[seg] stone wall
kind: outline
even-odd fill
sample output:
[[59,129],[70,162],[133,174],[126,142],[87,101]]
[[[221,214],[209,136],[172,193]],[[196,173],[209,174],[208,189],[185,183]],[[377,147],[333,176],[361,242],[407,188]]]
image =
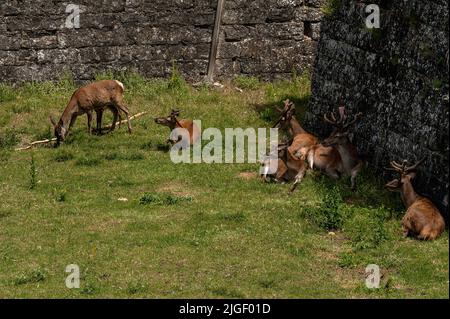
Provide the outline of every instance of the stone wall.
[[449,159],[448,44],[448,0],[404,0],[388,1],[372,0],[367,3],[378,3],[381,9],[381,29],[369,29],[365,27],[365,2],[361,1],[334,1],[336,8],[323,19],[317,57],[315,62],[312,86],[312,96],[306,123],[308,128],[326,136],[330,131],[323,126],[322,115],[325,111],[335,109],[339,105],[344,105],[352,111],[364,112],[363,120],[356,126],[354,138],[359,150],[372,164],[380,169],[387,166],[390,159],[415,161],[425,157],[426,161],[416,181],[419,192],[430,196],[444,208],[448,208]]
[[[148,77],[167,77],[174,61],[185,76],[192,81],[201,80],[207,72],[217,0],[24,0],[0,0],[0,81],[15,82],[34,80],[51,80],[66,72],[72,73],[77,80],[91,80],[95,73],[107,70],[135,70]],[[222,31],[217,63],[217,76],[228,77],[241,73],[269,78],[285,75],[295,69],[300,71],[311,66],[314,56],[318,36],[317,25],[321,17],[319,5],[322,0],[257,0],[253,1],[235,0],[225,0]],[[70,29],[64,25],[70,13],[66,13],[66,7],[70,3],[80,5],[80,28]]]

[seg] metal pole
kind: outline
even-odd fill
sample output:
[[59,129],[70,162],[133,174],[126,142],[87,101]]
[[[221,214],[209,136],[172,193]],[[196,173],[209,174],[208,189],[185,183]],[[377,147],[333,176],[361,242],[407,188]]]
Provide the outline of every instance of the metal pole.
[[224,3],[225,0],[218,0],[217,3],[214,28],[211,43],[211,48],[210,52],[208,69],[207,78],[207,82],[213,82],[215,65],[216,62],[217,52],[219,41],[221,21]]

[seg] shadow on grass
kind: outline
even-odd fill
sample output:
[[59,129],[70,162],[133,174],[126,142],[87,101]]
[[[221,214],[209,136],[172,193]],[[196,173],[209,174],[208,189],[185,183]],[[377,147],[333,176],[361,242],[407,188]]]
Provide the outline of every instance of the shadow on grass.
[[302,122],[309,100],[309,96],[301,97],[290,95],[286,95],[276,101],[267,103],[258,104],[254,104],[253,107],[258,114],[259,114],[261,119],[268,123],[273,124],[277,120],[280,115],[276,108],[284,108],[284,101],[288,99],[294,103],[296,108],[296,117]]

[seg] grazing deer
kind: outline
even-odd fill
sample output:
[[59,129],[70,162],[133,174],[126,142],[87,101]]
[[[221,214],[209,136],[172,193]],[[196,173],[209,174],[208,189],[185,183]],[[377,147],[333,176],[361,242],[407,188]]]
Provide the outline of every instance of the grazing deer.
[[314,165],[319,166],[319,165],[327,167],[328,171],[332,175],[331,171],[335,169],[335,173],[343,174],[351,177],[351,188],[354,192],[356,189],[356,178],[363,166],[363,162],[359,157],[355,146],[350,142],[349,135],[349,129],[361,117],[362,113],[355,114],[350,121],[344,107],[339,107],[339,112],[340,116],[338,120],[332,111],[330,114],[324,114],[324,120],[334,126],[334,130],[330,136],[321,143],[322,147],[333,147],[339,152],[340,160],[335,152],[331,150],[327,150],[324,152],[328,152],[328,156],[317,157],[314,152]]
[[422,160],[411,166],[410,167],[405,159],[402,164],[391,161],[389,170],[395,171],[400,177],[389,182],[384,186],[391,191],[400,191],[402,199],[407,209],[406,213],[402,220],[403,233],[404,237],[411,236],[426,240],[435,240],[444,230],[445,226],[445,222],[441,214],[432,201],[425,197],[419,195],[415,192],[411,181],[416,175],[417,168],[425,159]]
[[[171,137],[166,141],[172,145],[178,143],[181,139],[188,141],[188,145],[182,145],[182,147],[188,147],[195,144],[199,140],[201,132],[199,128],[193,121],[188,119],[184,119],[178,120],[177,118],[181,112],[178,110],[172,110],[170,115],[166,117],[160,117],[154,119],[155,123],[165,126],[169,127],[171,131]],[[175,129],[185,129],[184,133],[180,132],[183,137],[177,133],[173,134]],[[176,140],[172,137],[176,135]]]
[[278,129],[283,128],[288,128],[293,138],[292,141],[287,149],[286,162],[287,167],[292,171],[296,171],[293,185],[290,190],[292,193],[305,175],[307,168],[302,159],[295,155],[300,149],[306,147],[308,148],[319,143],[319,140],[313,135],[304,130],[298,121],[295,116],[295,105],[287,99],[283,109],[277,109],[282,114],[273,127]]
[[[103,110],[107,108],[113,111],[114,117],[114,122],[111,128],[113,130],[120,110],[125,113],[127,120],[129,133],[131,133],[131,125],[129,119],[129,111],[123,100],[124,85],[120,82],[115,80],[103,80],[92,83],[80,88],[74,92],[58,123],[56,123],[50,116],[50,120],[54,128],[55,135],[57,139],[57,146],[65,139],[70,129],[74,125],[77,116],[87,113],[87,119],[88,133],[92,134],[91,124],[93,111],[98,111],[97,115],[102,114]],[[101,115],[97,117],[97,129],[101,129]]]

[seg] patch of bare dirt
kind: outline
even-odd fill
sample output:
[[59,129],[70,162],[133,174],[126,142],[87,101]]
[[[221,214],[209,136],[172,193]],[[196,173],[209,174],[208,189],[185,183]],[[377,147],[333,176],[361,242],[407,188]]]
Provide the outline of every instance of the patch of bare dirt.
[[171,182],[162,185],[155,191],[160,192],[168,193],[180,196],[191,196],[195,195],[195,191],[192,188],[185,185],[181,183],[175,182]]
[[253,179],[257,177],[259,175],[255,172],[242,172],[238,174],[239,177],[244,179],[247,180]]

